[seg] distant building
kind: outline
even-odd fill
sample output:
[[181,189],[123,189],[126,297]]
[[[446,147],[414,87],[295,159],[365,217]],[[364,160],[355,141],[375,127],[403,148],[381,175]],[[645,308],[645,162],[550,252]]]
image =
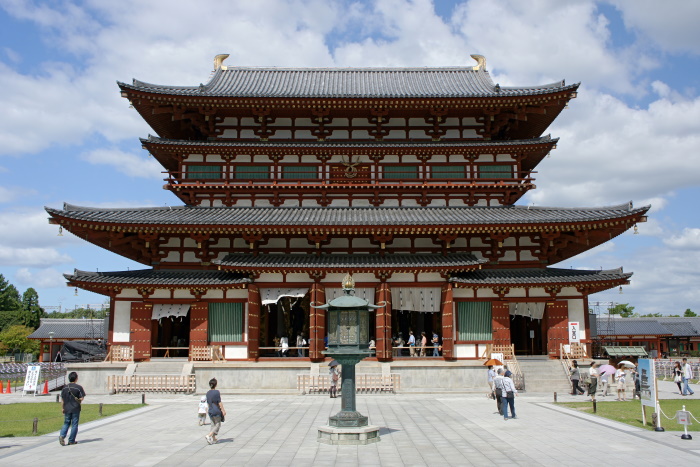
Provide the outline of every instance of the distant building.
[[42,318],[38,329],[28,336],[29,339],[39,340],[41,344],[41,348],[38,361],[43,362],[55,361],[63,345],[67,341],[104,341],[107,322],[107,318],[103,319],[50,319]]
[[688,318],[684,317],[624,318],[612,316],[608,317],[600,315],[590,321],[595,323],[594,339],[602,346],[642,346],[652,356],[656,355],[660,357],[664,355],[673,356],[685,355],[692,351],[700,350],[700,317]]

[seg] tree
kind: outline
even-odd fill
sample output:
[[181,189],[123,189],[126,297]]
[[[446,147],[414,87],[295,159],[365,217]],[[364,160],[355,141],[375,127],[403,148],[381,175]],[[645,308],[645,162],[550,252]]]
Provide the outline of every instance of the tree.
[[24,324],[36,330],[39,327],[41,318],[45,317],[45,312],[39,305],[39,297],[37,291],[30,287],[24,293],[22,297],[22,307],[27,317],[29,322]]
[[624,318],[631,317],[634,315],[634,311],[633,311],[635,307],[628,304],[616,304],[618,305],[611,306],[608,310],[611,315],[619,315]]
[[40,347],[39,341],[27,339],[27,336],[33,332],[33,329],[22,325],[12,325],[0,333],[0,340],[8,350],[21,352],[38,354]]
[[24,324],[24,316],[22,312],[21,298],[17,289],[4,278],[2,274],[0,274],[0,331],[2,331],[14,324]]
[[683,316],[686,317],[695,317],[698,315],[690,309],[686,309]]
[[97,309],[89,308],[76,308],[72,310],[62,311],[54,311],[44,316],[45,318],[60,319],[101,319],[105,318],[108,308],[101,308]]
[[[639,315],[638,317],[659,317],[663,317],[664,315],[658,312],[654,313],[651,313],[643,315]],[[635,317],[637,317],[638,316],[634,316]],[[634,314],[636,315],[636,313]]]

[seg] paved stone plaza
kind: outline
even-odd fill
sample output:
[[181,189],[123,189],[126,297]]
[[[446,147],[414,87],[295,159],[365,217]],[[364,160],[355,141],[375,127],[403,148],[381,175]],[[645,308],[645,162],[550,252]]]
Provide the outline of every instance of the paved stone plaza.
[[[370,416],[370,423],[381,426],[381,442],[366,446],[333,446],[316,443],[317,427],[326,423],[328,416],[339,411],[340,400],[322,396],[222,395],[228,412],[227,420],[222,426],[219,445],[208,445],[204,438],[209,426],[198,427],[196,414],[199,396],[169,395],[147,395],[148,407],[106,419],[81,425],[77,446],[59,446],[56,433],[34,438],[1,438],[0,443],[0,466],[49,465],[60,455],[60,464],[119,466],[231,465],[270,466],[378,465],[387,466],[420,465],[589,465],[593,462],[619,466],[677,464],[695,465],[700,462],[700,434],[690,441],[680,440],[680,432],[654,433],[553,406],[551,394],[521,394],[516,401],[517,420],[505,421],[495,413],[495,403],[482,394],[446,395],[358,395],[358,410]],[[86,403],[140,402],[140,396],[88,396]],[[47,397],[26,397],[22,400],[56,404],[54,395]],[[673,383],[661,383],[662,397],[673,397]],[[22,401],[19,395],[1,395],[3,403]],[[566,395],[559,400],[587,400]]]

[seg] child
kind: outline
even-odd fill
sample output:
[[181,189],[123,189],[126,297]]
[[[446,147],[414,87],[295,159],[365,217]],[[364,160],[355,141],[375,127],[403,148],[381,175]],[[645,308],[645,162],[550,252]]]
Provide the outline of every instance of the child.
[[208,405],[206,396],[202,396],[199,403],[198,415],[199,421],[199,426],[201,426],[205,423],[208,410]]

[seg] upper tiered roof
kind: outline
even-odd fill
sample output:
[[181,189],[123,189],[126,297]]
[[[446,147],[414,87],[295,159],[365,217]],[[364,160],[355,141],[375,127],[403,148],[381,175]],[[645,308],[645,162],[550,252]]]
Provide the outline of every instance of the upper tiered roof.
[[575,91],[579,84],[566,85],[564,81],[543,85],[519,87],[502,87],[493,81],[489,73],[483,68],[462,67],[378,68],[288,68],[266,67],[222,67],[215,71],[209,83],[196,86],[168,86],[148,83],[134,79],[132,84],[119,83],[121,89],[172,95],[206,97],[275,98],[468,98],[532,96],[564,91]]

